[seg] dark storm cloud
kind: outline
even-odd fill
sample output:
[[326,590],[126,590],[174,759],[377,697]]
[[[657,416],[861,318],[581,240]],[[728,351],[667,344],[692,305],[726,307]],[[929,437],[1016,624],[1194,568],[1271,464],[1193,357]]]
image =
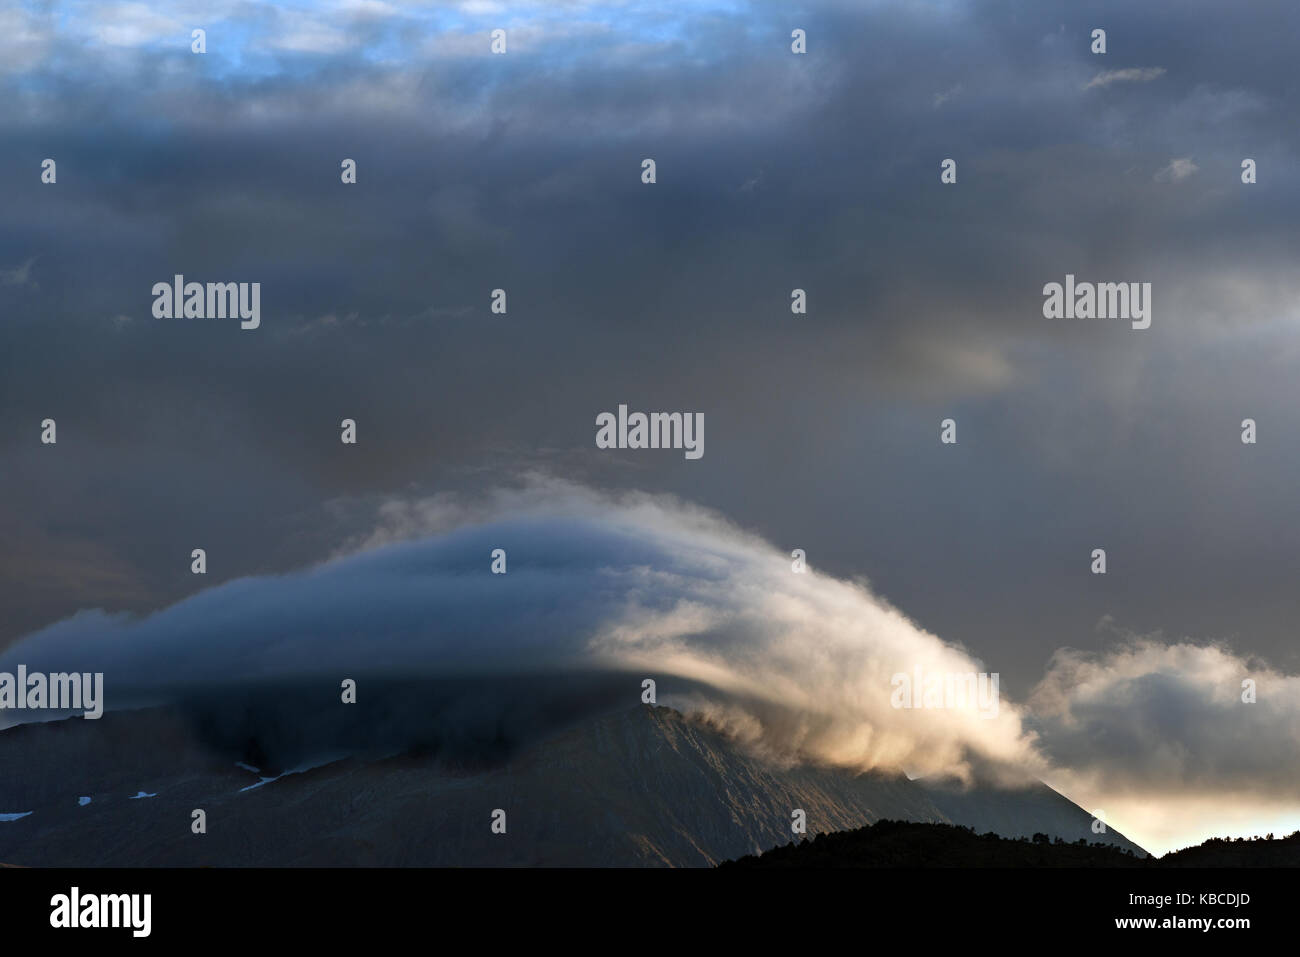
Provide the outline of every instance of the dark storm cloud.
[[[536,464],[604,486],[663,489],[712,506],[841,575],[863,575],[935,632],[974,647],[1025,693],[1059,645],[1097,646],[1094,624],[1108,613],[1138,629],[1224,638],[1287,667],[1296,602],[1286,576],[1300,549],[1290,509],[1298,469],[1294,394],[1296,150],[1293,14],[1268,4],[1233,12],[1231,30],[1214,4],[854,4],[684,6],[670,18],[596,5],[517,7],[506,57],[487,55],[487,32],[506,16],[457,7],[255,8],[100,11],[61,19],[36,7],[10,12],[0,111],[0,270],[24,280],[0,284],[0,461],[11,520],[41,531],[7,546],[2,642],[84,607],[147,610],[194,590],[189,549],[208,547],[212,580],[305,566],[371,523],[370,507],[391,494],[474,487]],[[594,451],[594,415],[618,405],[704,411],[710,444],[703,460]],[[1152,329],[1043,320],[1041,287],[1067,274],[1154,283]],[[262,282],[263,328],[152,319],[150,287],[179,271],[191,279]],[[207,60],[188,53],[189,27],[208,23]],[[1105,71],[1159,70],[1161,74],[1088,86]],[[1088,553],[1108,547],[1112,574],[1088,575]],[[1240,445],[1239,420],[1259,419],[1261,445]],[[38,445],[40,419],[59,420],[59,446]],[[939,419],[958,419],[959,445],[938,445]],[[809,290],[810,316],[789,315],[793,287]],[[1239,184],[1241,157],[1259,160],[1259,184]],[[57,187],[37,181],[44,156],[59,159]],[[337,442],[342,417],[358,420],[356,448]],[[808,30],[809,55],[789,54],[789,30]],[[958,185],[939,184],[939,160],[958,159]],[[358,185],[338,183],[342,157],[359,161]],[[1087,52],[1092,27],[1108,29],[1109,53]],[[642,157],[658,160],[659,184],[638,182]],[[506,288],[510,314],[490,315],[488,294]],[[1177,180],[1159,173],[1186,158],[1196,170]],[[77,564],[92,553],[104,567],[92,577]]]

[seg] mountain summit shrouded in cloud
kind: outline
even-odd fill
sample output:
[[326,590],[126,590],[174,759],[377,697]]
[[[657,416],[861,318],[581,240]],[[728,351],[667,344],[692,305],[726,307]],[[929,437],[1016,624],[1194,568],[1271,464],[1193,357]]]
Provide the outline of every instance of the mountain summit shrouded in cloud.
[[[531,679],[545,698],[546,682],[593,671],[622,675],[629,706],[639,699],[641,677],[690,683],[688,705],[777,759],[967,777],[971,762],[1022,779],[1035,771],[1034,755],[1014,707],[987,718],[972,708],[900,711],[891,704],[894,674],[983,672],[968,654],[919,628],[864,587],[793,569],[791,558],[712,514],[667,500],[637,495],[618,502],[577,487],[548,484],[459,507],[450,499],[390,512],[380,540],[438,526],[434,536],[376,544],[302,572],[227,582],[139,620],[88,611],[42,630],[0,655],[0,668],[21,662],[32,669],[104,672],[107,705],[176,696],[195,685],[315,677],[332,688],[345,677],[460,676]],[[491,572],[493,550],[505,550],[505,575]]]
[[[993,718],[972,708],[903,710],[893,706],[893,675],[997,671],[918,626],[862,585],[837,580],[813,569],[797,574],[789,556],[705,510],[658,496],[607,496],[568,483],[537,481],[520,488],[467,498],[450,495],[384,506],[376,529],[324,564],[291,574],[231,581],[140,619],[88,611],[33,634],[0,655],[0,668],[103,671],[108,706],[185,699],[195,688],[314,681],[327,698],[345,677],[382,684],[398,677],[465,682],[466,693],[439,695],[423,706],[467,727],[517,727],[522,738],[546,734],[547,724],[635,702],[643,677],[655,678],[669,703],[706,720],[770,761],[1019,783],[1038,776],[1090,807],[1100,804],[1110,824],[1161,850],[1202,833],[1216,817],[1182,793],[1190,783],[1201,796],[1220,794],[1283,822],[1297,812],[1289,797],[1291,762],[1275,756],[1294,752],[1296,681],[1212,648],[1136,643],[1096,661],[1062,650],[1026,705],[1004,700]],[[1268,701],[1252,711],[1234,703],[1238,676],[1248,670],[1269,688]],[[1246,741],[1265,741],[1273,764],[1251,767]],[[494,549],[505,550],[506,574],[490,572]],[[1239,792],[1241,774],[1250,773],[1252,797]],[[1142,815],[1155,801],[1164,811],[1158,820]]]

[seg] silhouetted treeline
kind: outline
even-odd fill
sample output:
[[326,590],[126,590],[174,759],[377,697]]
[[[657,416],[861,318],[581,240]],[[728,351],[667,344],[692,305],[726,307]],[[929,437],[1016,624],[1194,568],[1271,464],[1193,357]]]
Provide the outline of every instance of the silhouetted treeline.
[[1237,867],[1300,866],[1300,831],[1281,839],[1212,839],[1198,846],[1156,858],[1141,858],[1111,845],[1080,839],[1071,843],[1039,833],[1030,838],[1007,839],[991,832],[980,835],[970,828],[950,825],[882,820],[870,826],[850,831],[826,834],[718,865],[722,867],[781,867],[804,868],[831,867],[1026,867],[1030,868],[1151,867]]

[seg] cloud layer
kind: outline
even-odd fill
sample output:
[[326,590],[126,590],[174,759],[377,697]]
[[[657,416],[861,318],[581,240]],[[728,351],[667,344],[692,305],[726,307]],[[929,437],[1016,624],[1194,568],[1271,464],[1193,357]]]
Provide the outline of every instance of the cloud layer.
[[[810,53],[789,53],[793,14],[777,3],[682,3],[668,19],[642,4],[291,3],[17,4],[0,24],[0,171],[6,214],[0,228],[0,472],[4,478],[0,645],[89,605],[144,613],[194,592],[187,554],[207,547],[215,580],[302,568],[353,534],[376,499],[494,483],[531,464],[598,485],[670,492],[717,509],[774,540],[792,540],[839,577],[866,575],[928,628],[1004,659],[1009,685],[1025,694],[1056,644],[1092,645],[1094,622],[1108,612],[1140,629],[1248,637],[1254,649],[1300,669],[1291,634],[1297,606],[1286,569],[1300,556],[1300,529],[1273,518],[1289,507],[1300,464],[1289,372],[1296,362],[1298,134],[1287,93],[1294,51],[1265,9],[1239,11],[1229,32],[1212,5],[1113,3],[1078,12],[997,3],[813,3],[797,13]],[[594,454],[592,418],[626,400],[636,407],[703,411],[711,436],[706,458]],[[1042,320],[1040,290],[1070,273],[1092,281],[1152,281],[1155,314],[1149,335]],[[257,332],[152,319],[150,288],[179,271],[198,280],[261,281],[265,321]],[[1160,79],[1082,89],[1099,72],[1162,66]],[[1102,538],[1118,565],[1104,584],[1086,578],[1086,557]],[[1260,422],[1260,445],[1243,451],[1236,432],[1247,414]],[[341,418],[359,422],[357,455],[336,441]],[[788,314],[792,288],[809,291],[807,322]],[[959,446],[938,447],[938,422],[959,421]],[[1106,23],[1111,54],[1089,53],[1094,24]],[[40,421],[58,419],[58,448],[38,444]],[[508,28],[510,53],[492,57],[488,32]],[[489,291],[508,289],[510,314],[489,313]],[[1259,184],[1239,183],[1242,156],[1259,161]],[[644,156],[660,163],[654,189],[638,181]],[[942,158],[959,161],[957,185],[938,183]],[[338,182],[343,157],[358,160],[356,187]],[[42,158],[58,159],[58,185],[39,182]],[[194,27],[208,29],[208,54],[189,52]]]
[[[622,674],[625,707],[639,702],[641,677],[655,678],[669,702],[676,693],[685,709],[702,711],[775,758],[965,776],[972,760],[1024,774],[1033,770],[1033,755],[1014,707],[985,718],[975,708],[905,711],[891,706],[891,676],[985,671],[969,654],[920,629],[868,590],[812,571],[795,573],[790,556],[700,510],[650,496],[615,501],[574,486],[549,483],[460,505],[448,499],[391,509],[379,537],[401,539],[436,529],[436,535],[370,546],[301,573],[225,583],[139,621],[90,611],[41,631],[0,656],[0,667],[105,672],[109,704],[149,697],[183,697],[185,688],[317,677],[329,689],[345,677],[533,680],[537,688],[574,674]],[[506,550],[507,574],[491,574],[491,552]]]
[[1151,637],[1131,636],[1101,654],[1060,649],[1027,703],[1028,723],[1046,760],[1054,767],[1047,779],[1065,793],[1083,796],[1090,810],[1103,809],[1107,820],[1129,833],[1141,834],[1147,847],[1158,852],[1213,836],[1281,834],[1300,829],[1300,676],[1284,674],[1264,662],[1216,645],[1161,641]]

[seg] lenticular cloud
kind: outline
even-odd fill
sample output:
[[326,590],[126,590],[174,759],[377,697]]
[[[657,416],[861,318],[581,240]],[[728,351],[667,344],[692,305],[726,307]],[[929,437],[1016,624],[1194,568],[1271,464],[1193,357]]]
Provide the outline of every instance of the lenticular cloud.
[[[492,493],[470,501],[450,496],[384,505],[374,532],[321,565],[289,575],[232,580],[139,620],[87,611],[29,636],[0,656],[0,671],[22,664],[48,671],[103,671],[109,709],[133,696],[159,699],[199,683],[327,679],[362,675],[458,677],[509,684],[515,703],[574,673],[617,676],[629,707],[640,701],[642,678],[656,679],[660,702],[700,713],[760,750],[782,760],[966,776],[972,767],[1036,770],[1037,755],[1016,708],[1003,701],[994,716],[973,707],[901,709],[891,703],[894,674],[971,674],[986,671],[973,657],[916,626],[864,586],[793,569],[790,555],[706,512],[674,500],[640,495],[610,497],[567,484],[536,482],[521,490]],[[491,573],[493,550],[505,550],[506,574]]]

